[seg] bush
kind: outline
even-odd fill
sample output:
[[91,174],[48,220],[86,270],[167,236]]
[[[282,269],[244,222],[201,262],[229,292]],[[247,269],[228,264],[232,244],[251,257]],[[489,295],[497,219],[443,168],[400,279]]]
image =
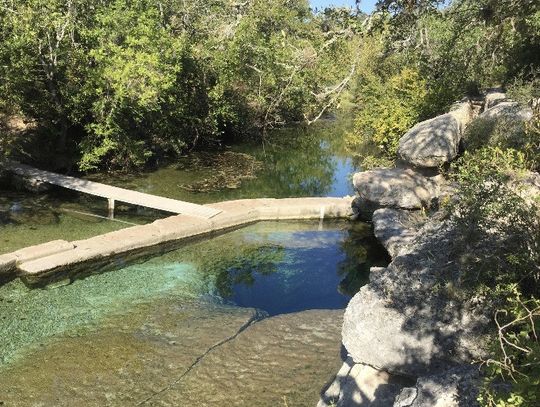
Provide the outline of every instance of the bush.
[[[529,169],[538,171],[540,168],[540,111],[535,109],[532,119],[526,122],[515,118],[511,115],[505,115],[495,118],[479,118],[472,122],[467,128],[464,135],[464,141],[467,150],[474,151],[486,147],[496,147],[502,149],[513,149],[523,153],[525,160],[525,167]],[[525,84],[519,91],[519,96],[516,89],[513,94],[522,101],[527,99],[532,101],[535,88]],[[519,106],[516,110],[522,109]]]
[[410,68],[404,68],[397,73],[386,78],[371,78],[364,83],[359,90],[360,97],[359,104],[359,110],[355,119],[354,130],[348,137],[348,146],[361,157],[361,161],[373,162],[373,156],[377,156],[377,151],[387,162],[395,159],[399,140],[407,130],[422,118],[424,100],[427,94],[426,83],[421,77],[417,70]]
[[[460,247],[457,252],[468,253],[462,261],[463,277],[469,287],[480,287],[485,286],[493,288],[500,284],[504,285],[519,282],[524,293],[534,289],[530,294],[540,294],[540,287],[536,286],[540,279],[540,271],[537,266],[540,261],[540,229],[539,208],[517,182],[523,176],[526,164],[523,153],[510,149],[503,150],[495,147],[486,147],[472,153],[468,152],[453,165],[451,177],[457,184],[457,194],[454,201],[448,205],[451,220],[458,226],[460,233],[460,240],[464,247]],[[470,248],[474,248],[473,254]]]
[[[447,207],[450,217],[458,229],[458,238],[454,249],[461,269],[462,288],[469,294],[480,294],[496,307],[491,357],[484,362],[486,378],[479,400],[484,406],[536,406],[540,398],[540,344],[537,333],[540,328],[540,243],[540,210],[537,200],[523,189],[518,182],[526,169],[525,155],[515,150],[485,147],[473,152],[468,152],[453,165],[451,177],[457,184],[457,196]],[[511,383],[511,389],[495,385],[502,379]]]

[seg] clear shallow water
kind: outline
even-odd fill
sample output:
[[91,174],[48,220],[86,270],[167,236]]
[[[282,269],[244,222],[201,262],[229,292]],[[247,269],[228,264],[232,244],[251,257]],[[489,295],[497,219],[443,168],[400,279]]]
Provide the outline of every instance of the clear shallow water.
[[352,295],[367,281],[370,267],[387,264],[386,254],[374,240],[369,224],[329,221],[322,222],[262,222],[203,241],[195,242],[164,254],[120,269],[90,276],[61,287],[29,290],[17,280],[0,287],[0,378],[0,404],[12,406],[42,405],[46,406],[97,405],[123,406],[127,405],[270,406],[315,405],[320,390],[340,366],[341,326],[342,309]]
[[350,298],[367,280],[370,266],[386,265],[386,255],[372,236],[370,227],[365,224],[351,224],[343,222],[326,222],[321,225],[315,222],[262,222],[211,239],[190,244],[160,256],[113,271],[91,276],[63,287],[29,290],[17,280],[0,287],[0,338],[9,338],[0,349],[0,362],[8,362],[16,356],[55,336],[95,329],[105,317],[127,312],[136,304],[149,304],[166,298],[174,301],[197,300],[225,306],[252,307],[271,315],[295,312],[310,309],[343,309]]
[[[343,121],[319,123],[313,127],[276,130],[265,144],[257,143],[247,143],[225,147],[220,151],[205,154],[195,153],[157,170],[131,175],[99,174],[89,177],[94,180],[140,191],[198,203],[207,203],[233,199],[272,197],[331,196],[345,196],[353,193],[350,177],[355,168],[344,150],[344,135],[350,125]],[[83,214],[106,216],[107,207],[105,200],[56,188],[45,194],[21,193],[0,185],[0,253],[10,252],[19,248],[56,239],[77,240],[126,227],[133,223],[142,224],[169,214],[118,204],[115,213],[116,219],[129,223],[115,222]],[[242,158],[233,158],[216,172],[211,161],[224,153],[249,154],[261,166],[253,178],[244,178],[237,182],[229,182],[228,177],[241,169],[235,167]],[[215,176],[217,172],[226,173],[203,192],[196,192],[185,187],[197,183],[201,183]]]

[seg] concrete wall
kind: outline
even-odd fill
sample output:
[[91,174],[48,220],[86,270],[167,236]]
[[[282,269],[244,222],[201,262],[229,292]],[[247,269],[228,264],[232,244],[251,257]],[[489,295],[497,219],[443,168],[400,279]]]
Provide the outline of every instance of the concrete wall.
[[299,198],[277,199],[252,199],[223,202],[207,205],[224,211],[210,219],[204,219],[183,215],[178,215],[158,220],[150,224],[136,226],[78,241],[69,242],[60,240],[26,248],[0,257],[0,277],[7,278],[19,277],[27,284],[33,286],[41,286],[63,279],[71,279],[75,274],[90,273],[120,266],[127,261],[172,249],[175,244],[255,222],[267,220],[304,219],[319,219],[323,213],[325,218],[346,218],[352,214],[351,206],[352,198]]

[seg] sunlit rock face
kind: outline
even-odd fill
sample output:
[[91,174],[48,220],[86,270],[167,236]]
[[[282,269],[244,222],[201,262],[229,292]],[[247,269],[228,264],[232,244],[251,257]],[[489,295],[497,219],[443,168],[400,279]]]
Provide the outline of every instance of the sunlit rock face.
[[433,199],[438,197],[443,179],[439,176],[433,177],[427,177],[411,169],[393,168],[395,169],[376,169],[355,174],[353,178],[353,183],[358,195],[353,203],[353,210],[360,214],[360,218],[370,220],[374,211],[379,208],[418,209],[429,207]]
[[461,139],[464,129],[472,119],[473,114],[471,105],[468,103],[459,103],[453,110],[448,113],[419,123],[407,132],[399,141],[398,153],[398,157],[407,163],[417,167],[430,168],[437,168],[451,161],[457,157],[458,152]]

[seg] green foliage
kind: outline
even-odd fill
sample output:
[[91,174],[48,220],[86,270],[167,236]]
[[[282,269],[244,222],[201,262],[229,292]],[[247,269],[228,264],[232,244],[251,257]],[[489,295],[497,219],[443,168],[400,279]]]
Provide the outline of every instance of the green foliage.
[[[540,330],[540,300],[534,298],[530,299],[524,299],[516,285],[510,285],[503,291],[506,296],[505,308],[496,312],[496,318],[498,340],[494,341],[493,358],[486,362],[487,373],[483,390],[480,395],[479,400],[482,405],[493,407],[530,407],[537,406],[540,402],[540,342],[537,335]],[[493,379],[502,379],[512,383],[511,391],[505,391],[493,385]]]
[[[399,138],[418,121],[423,117],[423,106],[427,94],[426,83],[415,69],[405,68],[395,74],[389,75],[386,79],[377,76],[365,78],[359,89],[359,110],[355,119],[355,127],[353,132],[349,137],[348,142],[352,149],[369,151],[369,146],[376,147],[386,161],[391,160],[396,156]],[[364,167],[375,161],[368,153],[362,159]]]
[[[451,219],[458,225],[460,232],[460,239],[465,247],[462,265],[464,269],[464,278],[472,287],[485,286],[494,287],[498,284],[508,284],[521,281],[524,290],[529,290],[540,281],[540,272],[536,266],[540,260],[540,221],[538,217],[539,209],[526,195],[528,191],[521,191],[517,183],[525,166],[525,159],[522,153],[510,149],[504,150],[494,147],[480,149],[473,153],[467,153],[454,164],[454,172],[450,175],[456,183],[459,191],[455,200],[450,205]],[[475,253],[471,254],[467,247],[475,247]],[[498,249],[493,253],[494,245]]]
[[275,0],[268,1],[254,0],[241,4],[228,0],[200,0],[193,2],[134,0],[108,0],[96,3],[89,0],[52,1],[24,0],[17,2],[0,0],[0,111],[10,107],[37,122],[40,138],[55,146],[59,157],[73,156],[79,169],[85,171],[104,167],[125,169],[142,166],[154,159],[179,155],[198,144],[214,143],[227,137],[251,134],[293,121],[317,119],[329,108],[338,104],[355,67],[350,43],[355,31],[354,16],[338,10],[315,16],[310,10],[307,1]]
[[[468,293],[481,295],[491,301],[497,309],[494,320],[497,327],[493,335],[493,346],[491,358],[486,361],[485,382],[479,401],[486,406],[534,406],[540,399],[538,388],[540,374],[540,343],[536,333],[540,325],[540,268],[540,209],[537,198],[519,182],[526,165],[525,155],[515,150],[485,147],[472,152],[468,152],[453,165],[452,179],[456,182],[458,192],[454,201],[448,204],[450,218],[458,228],[458,238],[455,245],[456,256],[461,269],[461,287]],[[497,385],[497,381],[502,379],[511,382],[511,390]]]
[[496,147],[503,149],[512,149],[520,151],[524,154],[525,166],[532,170],[536,170],[540,169],[540,119],[539,115],[535,115],[532,120],[525,122],[516,119],[509,115],[496,118],[476,119],[467,129],[464,136],[466,147],[470,152],[487,146]]

